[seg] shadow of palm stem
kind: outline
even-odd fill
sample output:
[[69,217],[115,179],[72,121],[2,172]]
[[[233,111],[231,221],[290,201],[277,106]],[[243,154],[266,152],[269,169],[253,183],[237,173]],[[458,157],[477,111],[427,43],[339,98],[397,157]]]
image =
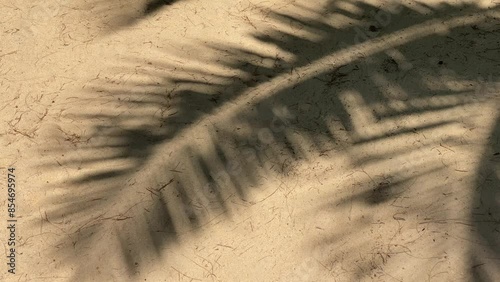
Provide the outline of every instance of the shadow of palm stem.
[[496,122],[492,125],[492,130],[485,149],[482,155],[480,164],[476,173],[476,183],[472,205],[471,214],[471,227],[473,234],[469,248],[470,256],[469,266],[472,273],[472,277],[474,281],[493,281],[497,279],[498,271],[498,260],[500,256],[500,168],[500,118],[497,117]]
[[[162,248],[178,241],[180,235],[195,233],[215,218],[232,216],[231,202],[248,202],[251,188],[262,184],[264,178],[273,175],[295,175],[295,164],[316,158],[346,155],[351,159],[352,169],[369,177],[359,181],[362,190],[332,205],[341,206],[346,202],[365,202],[374,207],[414,193],[410,187],[417,180],[446,170],[425,148],[464,146],[464,142],[456,132],[466,119],[474,118],[474,110],[492,97],[473,95],[478,87],[477,76],[486,74],[472,71],[463,64],[462,57],[474,59],[468,65],[499,71],[490,48],[497,46],[492,37],[498,29],[498,9],[484,9],[471,5],[456,6],[444,4],[434,7],[420,5],[418,9],[395,5],[384,10],[362,2],[331,1],[326,10],[297,6],[289,13],[267,11],[271,24],[280,27],[264,29],[252,36],[260,42],[276,46],[284,56],[263,54],[219,43],[198,47],[204,52],[212,52],[220,56],[217,62],[189,59],[180,64],[158,61],[133,69],[134,61],[124,62],[123,73],[137,73],[125,79],[99,79],[82,102],[87,107],[67,116],[75,120],[86,120],[96,124],[88,136],[74,141],[73,153],[64,148],[52,148],[54,154],[65,154],[56,162],[43,165],[47,168],[74,166],[69,182],[74,186],[49,200],[55,205],[46,211],[44,220],[58,221],[71,218],[63,244],[79,253],[91,246],[97,251],[102,246],[116,245],[117,254],[107,254],[105,259],[122,258],[129,275],[133,278],[147,258],[162,255]],[[441,210],[424,208],[446,188],[442,185],[425,182],[428,197],[405,211],[405,215],[420,213],[432,216]],[[386,171],[384,176],[373,177],[365,171],[393,159],[412,159],[410,163]],[[390,259],[386,256],[381,263],[372,261],[353,272],[357,278],[369,275]],[[93,272],[102,259],[94,258],[75,269],[75,279],[84,279],[84,272]],[[320,240],[325,247],[335,246],[330,235]],[[334,24],[336,16],[346,19],[350,24]],[[390,17],[390,21],[376,21],[381,12]],[[356,228],[367,228],[367,222],[356,220]],[[355,8],[353,13],[340,7],[347,3]],[[68,262],[78,263],[78,258],[68,253]],[[405,138],[415,143],[410,145],[398,141]],[[482,57],[472,56],[483,47]],[[352,250],[359,250],[364,245],[353,245]],[[447,205],[446,199],[438,199],[439,204]],[[419,138],[431,132],[433,138]],[[417,45],[422,52],[411,52]],[[476,46],[474,52],[467,44]]]

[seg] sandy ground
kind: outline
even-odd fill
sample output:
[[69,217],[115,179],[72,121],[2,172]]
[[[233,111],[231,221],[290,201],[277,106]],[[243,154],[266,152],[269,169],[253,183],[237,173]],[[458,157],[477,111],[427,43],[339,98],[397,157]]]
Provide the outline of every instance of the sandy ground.
[[[2,190],[0,216],[9,227],[8,205],[14,203],[15,232],[2,227],[0,235],[4,248],[0,281],[500,281],[500,7],[493,1],[383,1],[328,0],[216,1],[47,0],[42,3],[24,0],[1,0],[0,82]],[[15,274],[9,273],[10,248],[8,238],[15,236]],[[8,178],[15,178],[15,199],[8,198]]]

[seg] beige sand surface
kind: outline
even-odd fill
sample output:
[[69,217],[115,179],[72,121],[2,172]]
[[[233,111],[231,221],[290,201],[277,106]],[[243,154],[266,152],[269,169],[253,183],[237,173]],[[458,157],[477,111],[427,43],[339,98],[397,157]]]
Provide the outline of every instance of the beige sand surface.
[[[336,0],[213,1],[191,0],[164,1],[100,0],[0,0],[1,39],[0,43],[1,175],[0,218],[8,226],[8,178],[15,178],[16,274],[8,273],[10,230],[1,227],[0,238],[4,248],[0,281],[500,281],[500,8],[495,1],[430,1]],[[8,168],[15,168],[14,176],[9,176]]]

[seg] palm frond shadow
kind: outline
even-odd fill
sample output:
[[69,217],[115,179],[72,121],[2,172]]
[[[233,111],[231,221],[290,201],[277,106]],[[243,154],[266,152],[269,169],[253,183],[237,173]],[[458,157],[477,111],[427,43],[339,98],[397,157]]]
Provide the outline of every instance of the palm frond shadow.
[[97,17],[97,22],[89,22],[88,25],[95,25],[100,28],[103,32],[107,34],[114,31],[128,27],[143,20],[164,8],[168,8],[180,0],[142,0],[138,1],[118,0],[105,1],[101,0],[92,0],[88,1],[71,1],[71,3],[60,3],[79,11],[83,14],[90,14]]
[[[298,7],[294,15],[269,11],[269,19],[279,27],[292,23],[301,30],[301,37],[283,29],[266,30],[253,36],[261,42],[274,45],[285,54],[292,54],[292,60],[278,55],[268,55],[221,44],[207,45],[200,48],[221,54],[219,62],[194,62],[193,67],[160,60],[144,64],[138,72],[134,59],[123,63],[124,73],[138,73],[134,78],[120,79],[103,78],[94,83],[78,110],[67,117],[96,124],[90,133],[75,144],[73,153],[63,148],[51,148],[55,155],[64,154],[55,165],[53,161],[44,164],[45,168],[75,166],[74,174],[63,185],[63,193],[50,199],[54,206],[46,212],[45,220],[54,222],[72,218],[72,223],[62,244],[68,252],[68,262],[78,264],[74,277],[83,279],[85,272],[95,273],[96,265],[120,256],[131,277],[140,270],[144,259],[162,255],[161,249],[177,242],[180,237],[195,233],[215,218],[231,216],[233,202],[251,203],[247,196],[271,174],[286,175],[294,174],[295,163],[318,157],[333,157],[337,154],[348,154],[355,169],[412,153],[413,146],[394,147],[378,153],[369,148],[433,131],[446,130],[458,126],[465,117],[462,110],[481,102],[473,95],[478,87],[478,77],[486,74],[472,71],[463,65],[463,59],[483,48],[484,60],[468,62],[468,66],[480,65],[499,71],[490,49],[497,44],[492,37],[498,28],[498,18],[491,16],[496,10],[484,10],[475,6],[454,6],[422,7],[427,13],[400,6],[382,12],[391,17],[390,23],[382,24],[371,17],[381,9],[364,3],[352,3],[361,13],[353,14],[339,8],[338,3],[347,1],[333,1],[327,10]],[[393,169],[388,179],[371,179],[362,185],[365,189],[347,201],[365,201],[371,205],[387,203],[406,193],[414,178],[435,173],[444,168],[422,155],[422,161],[413,163],[412,170],[421,172],[412,175],[403,169]],[[71,252],[84,253],[90,246],[98,252],[100,245],[116,244],[117,253],[99,257],[95,255],[82,266]],[[463,145],[463,141],[457,136],[447,134],[420,141],[420,147]],[[353,26],[335,27],[327,22],[328,14],[352,19]],[[446,34],[427,31],[436,22],[450,23]],[[440,185],[429,185],[429,200],[444,188]],[[417,54],[410,52],[416,45],[424,51]],[[324,237],[323,244],[332,245],[332,238]],[[423,211],[421,205],[405,212]],[[407,30],[410,35],[398,43]],[[302,11],[307,11],[308,16],[297,16]],[[452,88],[446,83],[456,81]],[[476,46],[473,52],[467,44]]]

